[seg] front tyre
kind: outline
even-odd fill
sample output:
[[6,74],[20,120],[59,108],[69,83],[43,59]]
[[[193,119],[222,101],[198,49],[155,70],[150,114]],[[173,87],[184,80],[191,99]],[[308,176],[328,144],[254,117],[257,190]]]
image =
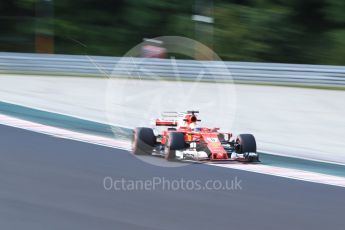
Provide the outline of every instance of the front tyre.
[[168,138],[167,142],[165,146],[164,153],[165,151],[165,159],[168,160],[175,160],[176,158],[176,150],[182,150],[186,148],[185,135],[183,132],[170,132]]
[[152,154],[154,146],[155,146],[156,142],[156,137],[154,134],[153,130],[150,128],[141,127],[135,129],[133,135],[132,148],[133,154],[138,155],[148,155]]
[[236,148],[235,146],[236,153],[240,154],[244,154],[243,155],[245,159],[246,160],[250,162],[259,161],[258,155],[257,152],[257,147],[255,137],[251,134],[240,134],[236,139]]

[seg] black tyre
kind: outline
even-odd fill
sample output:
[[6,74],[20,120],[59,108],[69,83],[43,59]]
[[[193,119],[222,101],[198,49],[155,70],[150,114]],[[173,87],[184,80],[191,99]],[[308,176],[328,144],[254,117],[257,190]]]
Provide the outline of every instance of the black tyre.
[[256,153],[257,150],[256,141],[253,135],[251,134],[241,134],[237,137],[236,142],[237,146],[236,147],[236,153],[242,154],[249,153]]
[[132,150],[135,155],[148,155],[152,154],[153,149],[156,143],[156,138],[152,129],[151,128],[139,127],[141,128],[137,128],[134,130],[132,146]]
[[172,132],[170,133],[169,134],[167,143],[165,146],[165,159],[169,160],[173,160],[176,159],[176,150],[182,150],[186,148],[185,135],[183,132]]

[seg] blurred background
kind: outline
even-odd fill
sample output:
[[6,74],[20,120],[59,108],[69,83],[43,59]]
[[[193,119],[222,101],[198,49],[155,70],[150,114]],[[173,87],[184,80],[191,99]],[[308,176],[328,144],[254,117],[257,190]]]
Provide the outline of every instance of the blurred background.
[[146,38],[169,35],[185,36],[201,42],[213,49],[223,60],[242,61],[294,63],[345,65],[345,0],[234,0],[171,0],[167,1],[157,0],[101,0],[0,0],[0,51],[98,55],[111,56],[121,56],[134,46],[141,42]]

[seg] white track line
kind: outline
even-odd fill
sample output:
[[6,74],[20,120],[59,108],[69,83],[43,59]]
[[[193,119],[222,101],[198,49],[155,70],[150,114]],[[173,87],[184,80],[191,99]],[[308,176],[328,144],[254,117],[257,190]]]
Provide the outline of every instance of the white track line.
[[0,124],[27,130],[45,134],[61,138],[74,140],[84,142],[100,145],[104,146],[126,150],[130,150],[130,142],[123,140],[118,140],[111,138],[103,137],[89,134],[85,134],[77,132],[59,128],[54,127],[41,124],[23,120],[0,114]]
[[[81,133],[45,125],[23,120],[0,114],[0,124],[32,131],[49,135],[61,138],[69,139],[103,146],[126,150],[131,150],[130,142],[123,140],[116,140],[112,138],[102,137],[94,135]],[[300,170],[257,164],[235,164],[232,163],[228,164],[208,164],[215,166],[235,169],[270,175],[299,180],[336,186],[345,187],[345,178],[343,177],[324,174]]]
[[330,185],[344,187],[345,189],[345,178],[343,177],[324,174],[296,169],[285,168],[258,164],[218,164],[215,166],[222,167],[242,170],[259,173],[269,175],[277,176],[286,178],[299,180],[317,183]]

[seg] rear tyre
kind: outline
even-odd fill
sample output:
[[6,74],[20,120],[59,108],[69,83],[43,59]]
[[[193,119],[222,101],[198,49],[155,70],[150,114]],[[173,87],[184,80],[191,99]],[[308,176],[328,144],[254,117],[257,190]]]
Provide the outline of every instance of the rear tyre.
[[167,143],[164,150],[165,152],[165,159],[168,160],[175,160],[176,158],[176,150],[182,150],[186,148],[186,143],[184,138],[185,134],[182,132],[170,132],[168,138]]
[[[257,152],[256,140],[252,134],[241,134],[237,137],[236,142],[237,146],[236,147],[236,153],[243,154],[245,159],[248,161],[252,162],[255,161],[259,161],[258,155],[256,154]],[[255,155],[251,155],[250,153],[255,153]]]
[[148,155],[152,154],[153,149],[156,143],[156,138],[152,129],[151,128],[139,127],[141,128],[136,128],[134,131],[133,137],[132,148],[133,154],[138,155]]

